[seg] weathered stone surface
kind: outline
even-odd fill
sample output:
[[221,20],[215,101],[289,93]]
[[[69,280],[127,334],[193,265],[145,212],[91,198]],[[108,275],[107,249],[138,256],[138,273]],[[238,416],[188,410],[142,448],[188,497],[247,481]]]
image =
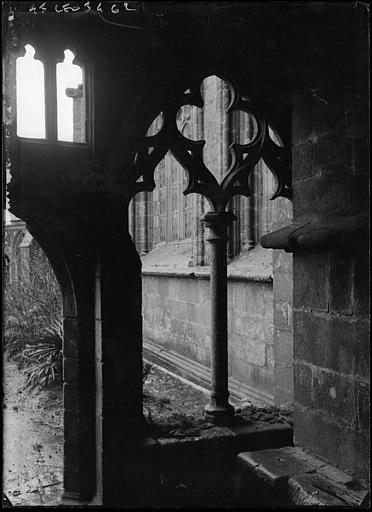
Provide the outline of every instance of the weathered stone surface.
[[[282,273],[289,274],[293,271],[293,266],[292,255],[287,253],[284,251],[275,251],[273,255],[273,271]],[[285,222],[286,225],[291,219],[290,216]],[[275,286],[275,280],[274,282],[274,288]]]
[[[347,314],[352,314],[354,309],[351,295],[352,291],[352,258],[348,255],[336,253],[330,253],[328,265],[329,265],[329,307],[330,311]],[[339,279],[341,275],[343,279]]]
[[[273,260],[273,336],[274,358],[275,362],[274,367],[274,400],[276,405],[281,405],[290,406],[293,401],[293,367],[292,363],[293,359],[293,261],[292,254],[285,253],[284,251],[274,251]],[[288,223],[292,218],[292,206],[290,206],[284,201],[280,202],[276,211],[276,219]],[[277,222],[277,228],[281,224]],[[279,215],[278,209],[282,210]]]
[[246,361],[239,358],[232,358],[231,365],[231,372],[239,382],[245,380],[250,383],[251,387],[269,395],[272,396],[273,392],[273,373],[271,369],[269,370],[264,367],[258,367],[254,365],[247,365]]
[[312,401],[312,369],[307,365],[301,364],[294,361],[294,399],[300,403],[311,408],[313,404]]
[[277,396],[275,403],[278,405],[282,404],[285,405],[292,406],[293,400],[294,383],[293,370],[293,362],[289,360],[288,362],[282,363],[280,361],[276,361],[274,372],[275,380],[275,392]]
[[271,487],[283,489],[287,483],[288,479],[291,475],[310,472],[315,470],[315,466],[310,462],[299,459],[288,453],[284,453],[279,450],[265,450],[258,452],[247,452],[238,454],[238,460],[241,465],[249,470],[254,471],[257,477],[263,480]]
[[[209,280],[192,277],[151,276],[143,275],[144,284],[143,307],[144,339],[153,340],[167,348],[204,364],[210,364],[210,325]],[[240,281],[232,281],[228,283],[229,301],[228,305],[229,335],[229,366],[232,377],[258,389],[263,386],[264,390],[272,389],[273,365],[266,356],[272,345],[273,333],[272,284]],[[160,286],[169,291],[165,297],[160,294]],[[264,373],[259,377],[261,366]],[[271,372],[271,379],[267,378]],[[155,284],[156,279],[160,282]]]
[[354,480],[346,475],[341,476],[339,472],[330,466],[326,469],[321,467],[315,474],[297,475],[289,479],[289,484],[291,500],[295,505],[304,506],[336,506],[343,507],[347,506],[360,507],[367,504],[366,501],[368,497],[368,490],[361,487],[358,491],[350,487],[350,484]]
[[347,427],[335,418],[328,416],[320,410],[314,410],[302,407],[295,403],[294,406],[294,432],[296,443],[310,450],[317,456],[321,457],[342,470],[364,481],[368,481],[369,477],[369,438],[368,434],[364,434]]
[[288,302],[284,302],[274,301],[274,318],[273,320],[275,328],[284,331],[292,332],[293,327],[292,324],[292,304]]
[[357,413],[357,422],[358,428],[368,436],[370,427],[370,387],[369,383],[365,382],[357,382],[356,387]]
[[[362,411],[368,409],[367,395],[370,364],[369,359],[368,321],[364,319],[368,305],[368,272],[363,244],[367,242],[367,235],[361,232],[358,240],[345,240],[344,249],[310,255],[300,254],[294,255],[294,347],[295,369],[295,435],[296,441],[335,465],[367,479],[368,458],[365,454],[369,445],[366,429],[368,421]],[[356,126],[363,123],[363,114],[359,106],[360,92],[341,90],[333,96],[333,91],[324,89],[324,95],[315,95],[325,101],[297,97],[294,115],[293,135],[295,144],[293,154],[294,211],[295,217],[305,216],[310,219],[320,219],[330,216],[339,217],[359,214],[366,210],[365,184],[368,174],[363,129]],[[359,139],[361,143],[359,164],[356,154]],[[334,97],[332,103],[325,99],[328,94]],[[313,169],[308,170],[310,159]],[[322,488],[319,492],[326,499]],[[339,496],[332,504],[338,504]]]
[[[312,372],[312,383],[310,383],[310,389],[312,389],[312,408],[326,411],[347,422],[349,425],[356,426],[356,419],[355,408],[356,396],[355,381],[349,377],[325,370],[314,368]],[[298,400],[298,396],[295,398]]]
[[293,289],[293,307],[309,308],[321,311],[328,311],[327,294],[328,254],[304,254],[300,256],[296,254],[293,257],[294,291]]
[[316,468],[320,468],[326,465],[326,463],[315,457],[311,452],[305,451],[302,447],[294,446],[285,446],[280,449],[280,453],[286,453],[306,462],[310,462],[312,466],[315,466]]
[[354,255],[353,276],[353,299],[352,306],[354,314],[368,318],[370,313],[370,297],[369,288],[366,284],[370,278],[369,259],[369,255],[366,247],[365,250],[361,251]]
[[[306,475],[297,475],[289,479],[288,483],[289,487],[290,502],[296,506],[304,506],[302,507],[310,506],[321,507],[326,506],[341,507],[345,507],[346,503],[342,500],[326,491],[324,491],[318,487],[315,483],[314,475],[304,474]],[[318,484],[319,479],[316,480]]]
[[265,348],[265,365],[268,369],[272,368],[273,369],[274,368],[275,360],[274,349],[273,345],[267,344]]
[[368,379],[370,369],[369,350],[369,322],[364,320],[358,320],[354,318],[331,316],[306,312],[294,311],[294,330],[297,337],[297,341],[294,346],[294,358],[303,360],[315,365],[348,374],[355,374]]
[[252,450],[254,449],[263,450],[274,447],[275,449],[292,443],[292,428],[288,424],[278,423],[266,424],[263,422],[257,425],[251,426],[238,425],[236,426],[228,426],[226,429],[232,432],[235,440],[234,444],[237,450]]
[[293,333],[289,331],[275,328],[274,331],[274,342],[273,344],[275,361],[285,365],[293,362]]
[[241,485],[244,485],[244,472],[253,473],[262,488],[263,492],[275,493],[275,501],[278,506],[286,504],[288,506],[358,506],[365,503],[369,491],[349,475],[322,461],[298,447],[283,447],[283,448],[241,453],[238,456],[238,462],[243,471]]
[[321,474],[325,476],[329,479],[334,481],[335,482],[343,484],[347,484],[353,481],[353,478],[342,471],[341,471],[333,466],[329,465],[322,465],[317,471],[318,474]]
[[[362,318],[367,309],[367,269],[361,232],[358,242],[358,250],[345,239],[344,250],[311,254],[294,254],[294,319],[295,420],[294,431],[296,442],[310,449],[321,457],[363,479],[367,477],[369,440],[365,434],[368,421],[363,411],[369,407],[366,398],[369,387],[365,381],[369,378],[369,323]],[[323,95],[296,97],[292,140],[296,143],[293,150],[294,218],[322,219],[327,216],[339,217],[358,214],[366,208],[365,196],[361,188],[365,178],[355,177],[356,147],[354,136],[359,132],[353,128],[363,116],[359,109],[356,91],[338,94],[332,102],[317,100],[333,94],[329,88]],[[327,502],[325,490],[317,490],[314,482],[296,483],[300,496],[307,484],[314,490],[305,500],[316,505],[319,496]],[[361,148],[361,172],[367,177],[365,151]],[[340,505],[339,497],[333,497],[329,504]]]

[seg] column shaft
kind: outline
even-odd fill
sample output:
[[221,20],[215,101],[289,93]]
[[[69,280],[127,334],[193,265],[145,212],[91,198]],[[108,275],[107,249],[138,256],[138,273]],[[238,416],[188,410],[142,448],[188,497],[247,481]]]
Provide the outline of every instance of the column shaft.
[[234,410],[228,401],[229,394],[228,387],[228,337],[227,292],[227,228],[236,217],[230,212],[208,212],[203,219],[210,231],[208,240],[211,244],[210,279],[211,321],[211,369],[212,373],[211,390],[211,399],[205,410],[206,415],[216,423],[223,423],[233,416]]

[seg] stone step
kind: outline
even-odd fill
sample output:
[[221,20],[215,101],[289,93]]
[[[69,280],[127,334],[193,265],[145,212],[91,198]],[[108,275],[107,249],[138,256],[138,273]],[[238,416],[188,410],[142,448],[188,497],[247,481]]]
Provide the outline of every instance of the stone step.
[[[244,499],[244,486],[252,488],[252,480],[256,482],[257,488],[262,495],[266,496],[268,504],[274,504],[278,506],[308,506],[367,507],[369,503],[369,490],[349,475],[319,459],[299,447],[286,446],[281,448],[238,453],[238,463],[241,469],[239,486],[242,499]],[[249,501],[249,495],[245,498]]]

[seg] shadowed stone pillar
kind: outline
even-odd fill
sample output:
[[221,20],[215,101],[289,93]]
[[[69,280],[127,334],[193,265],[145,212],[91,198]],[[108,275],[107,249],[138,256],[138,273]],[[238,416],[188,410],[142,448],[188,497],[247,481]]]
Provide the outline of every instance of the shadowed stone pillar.
[[[95,432],[95,392],[94,331],[94,258],[88,254],[84,255],[80,253],[80,257],[73,261],[69,260],[69,269],[72,275],[72,284],[64,287],[64,307],[63,374],[64,432],[64,500],[90,500],[95,493],[96,479],[95,447],[96,443]],[[70,290],[73,285],[74,297]]]
[[130,452],[140,437],[144,435],[147,425],[142,413],[142,347],[141,286],[141,264],[139,256],[128,233],[123,228],[116,233],[108,232],[100,248],[100,302],[102,357],[102,383],[103,387],[102,406],[102,458],[103,502],[112,506],[127,504],[134,501],[139,492],[138,485],[142,478],[135,473]]

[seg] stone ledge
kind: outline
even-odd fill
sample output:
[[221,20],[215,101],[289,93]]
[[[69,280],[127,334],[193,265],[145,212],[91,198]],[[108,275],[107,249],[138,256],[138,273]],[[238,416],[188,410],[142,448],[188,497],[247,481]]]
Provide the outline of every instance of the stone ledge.
[[[158,276],[201,279],[210,279],[210,266],[202,266],[194,267],[190,266],[191,256],[188,251],[187,246],[169,246],[157,247],[147,254],[141,257],[142,265],[142,276]],[[227,276],[229,281],[240,281],[272,283],[272,252],[264,249],[258,246],[252,250],[242,252],[227,265]]]
[[238,454],[238,461],[243,473],[240,485],[244,486],[244,474],[247,474],[247,481],[251,481],[252,476],[259,482],[262,489],[272,493],[273,499],[279,500],[285,506],[344,506],[362,507],[366,506],[369,500],[369,491],[353,478],[342,471],[322,461],[298,447],[287,447],[256,452],[246,452]]
[[346,249],[355,252],[368,246],[369,219],[367,214],[362,213],[357,215],[344,217],[317,219],[311,219],[297,220],[286,226],[271,232],[261,237],[260,241],[262,248],[281,249],[293,253],[303,251],[325,251]]
[[[194,269],[187,267],[184,268],[180,267],[162,266],[150,266],[142,268],[142,276],[153,276],[176,277],[180,278],[183,277],[199,279],[210,279],[210,271],[209,267],[199,267]],[[272,283],[272,276],[265,274],[245,274],[231,270],[228,267],[227,272],[227,278],[231,281],[242,281],[255,282]]]
[[228,452],[233,451],[236,455],[240,450],[251,446],[258,450],[264,449],[267,447],[273,447],[286,446],[292,442],[293,433],[292,428],[288,425],[278,423],[269,425],[259,422],[254,425],[246,425],[223,427],[214,427],[201,433],[200,436],[181,439],[169,437],[152,437],[161,448],[167,447],[170,450],[184,451],[184,456],[187,457],[191,455],[197,457],[201,456],[210,450],[218,449],[219,453],[224,451]]
[[266,450],[270,448],[286,447],[292,444],[293,430],[290,425],[280,423],[268,424],[259,421],[252,425],[243,425],[226,427],[214,426],[205,430],[201,428],[197,436],[193,436],[181,438],[177,437],[164,437],[160,434],[149,431],[148,437],[134,436],[129,444],[125,445],[118,444],[118,449],[124,455],[131,455],[138,457],[142,454],[147,461],[151,460],[155,462],[175,454],[182,458],[194,458],[199,459],[203,456],[211,454],[229,454],[235,457],[244,449]]

